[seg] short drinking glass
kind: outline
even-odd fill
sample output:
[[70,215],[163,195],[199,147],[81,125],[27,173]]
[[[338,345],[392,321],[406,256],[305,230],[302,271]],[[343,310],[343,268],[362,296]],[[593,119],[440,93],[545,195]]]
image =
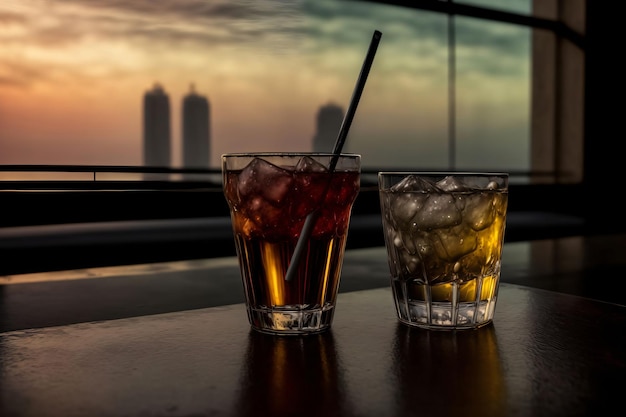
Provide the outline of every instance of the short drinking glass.
[[[296,335],[316,333],[326,330],[331,326],[335,307],[352,207],[360,188],[360,156],[353,154],[291,153],[248,153],[244,154],[226,154],[222,156],[223,190],[229,205],[237,253],[240,265],[249,321],[253,329],[266,333],[285,335]],[[303,237],[304,250],[287,276],[288,270],[307,218],[313,219],[311,233]]]
[[385,239],[391,276],[391,285],[399,322],[412,326],[434,329],[471,329],[480,327],[492,322],[495,312],[501,268],[501,257],[506,221],[508,198],[508,173],[414,172],[378,172],[379,192]]

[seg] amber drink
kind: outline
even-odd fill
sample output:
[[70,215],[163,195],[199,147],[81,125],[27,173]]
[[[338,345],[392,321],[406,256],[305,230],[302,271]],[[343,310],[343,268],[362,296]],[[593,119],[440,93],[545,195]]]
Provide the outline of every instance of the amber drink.
[[[352,207],[360,187],[360,155],[341,154],[332,166],[333,154],[307,153],[258,153],[254,154],[227,154],[222,156],[223,190],[230,209],[236,248],[240,265],[249,321],[253,329],[266,333],[295,335],[321,332],[329,328],[333,319]],[[313,218],[313,229],[304,243],[304,251],[292,267],[294,273],[286,276],[307,217]]]
[[508,198],[508,175],[504,173],[459,173],[379,172],[379,191],[385,240],[391,276],[391,284],[399,320],[407,325],[435,329],[471,329],[480,327],[492,322],[495,312],[501,268],[501,255],[505,229]]

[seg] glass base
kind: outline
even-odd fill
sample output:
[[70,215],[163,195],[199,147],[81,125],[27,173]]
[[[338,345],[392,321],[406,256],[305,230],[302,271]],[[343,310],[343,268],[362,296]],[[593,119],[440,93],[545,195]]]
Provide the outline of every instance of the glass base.
[[437,329],[441,330],[450,329],[475,329],[486,325],[492,322],[494,316],[496,303],[495,297],[490,300],[483,300],[479,302],[460,302],[456,306],[449,302],[430,302],[412,300],[408,302],[401,300],[396,300],[397,311],[400,322],[410,326],[432,329]]
[[327,305],[323,307],[312,308],[308,305],[291,305],[271,308],[260,308],[248,307],[248,315],[250,324],[254,330],[264,333],[276,335],[303,335],[320,333],[330,328],[334,312],[334,305]]

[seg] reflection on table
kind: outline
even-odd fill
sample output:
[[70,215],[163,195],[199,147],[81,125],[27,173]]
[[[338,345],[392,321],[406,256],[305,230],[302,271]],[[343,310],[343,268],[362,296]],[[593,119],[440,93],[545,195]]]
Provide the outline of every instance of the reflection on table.
[[0,338],[0,372],[2,376],[0,416],[240,416],[261,415],[284,416],[412,416],[425,415],[510,416],[569,416],[604,415],[621,406],[621,391],[626,383],[626,307],[539,289],[502,284],[493,325],[473,331],[429,331],[404,327],[397,322],[389,288],[340,293],[332,331],[312,337],[281,338],[251,332],[243,304],[1,333]]

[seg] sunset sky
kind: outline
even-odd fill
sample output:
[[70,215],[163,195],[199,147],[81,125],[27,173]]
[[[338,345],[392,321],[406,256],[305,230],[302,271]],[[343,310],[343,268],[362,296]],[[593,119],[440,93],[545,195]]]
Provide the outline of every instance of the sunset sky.
[[[383,36],[348,138],[347,151],[362,153],[364,166],[405,166],[444,167],[448,159],[448,68],[446,16],[357,1],[317,0],[130,0],[5,0],[0,3],[0,164],[142,165],[142,95],[158,82],[169,95],[172,110],[173,166],[181,166],[180,123],[181,100],[191,87],[208,98],[211,106],[211,165],[217,168],[221,153],[249,151],[309,151],[315,131],[315,117],[319,107],[330,102],[347,107],[374,29],[382,31]],[[529,38],[526,30],[459,18],[457,34],[457,134],[460,165],[479,165],[496,168],[525,169],[528,163],[529,95]]]

